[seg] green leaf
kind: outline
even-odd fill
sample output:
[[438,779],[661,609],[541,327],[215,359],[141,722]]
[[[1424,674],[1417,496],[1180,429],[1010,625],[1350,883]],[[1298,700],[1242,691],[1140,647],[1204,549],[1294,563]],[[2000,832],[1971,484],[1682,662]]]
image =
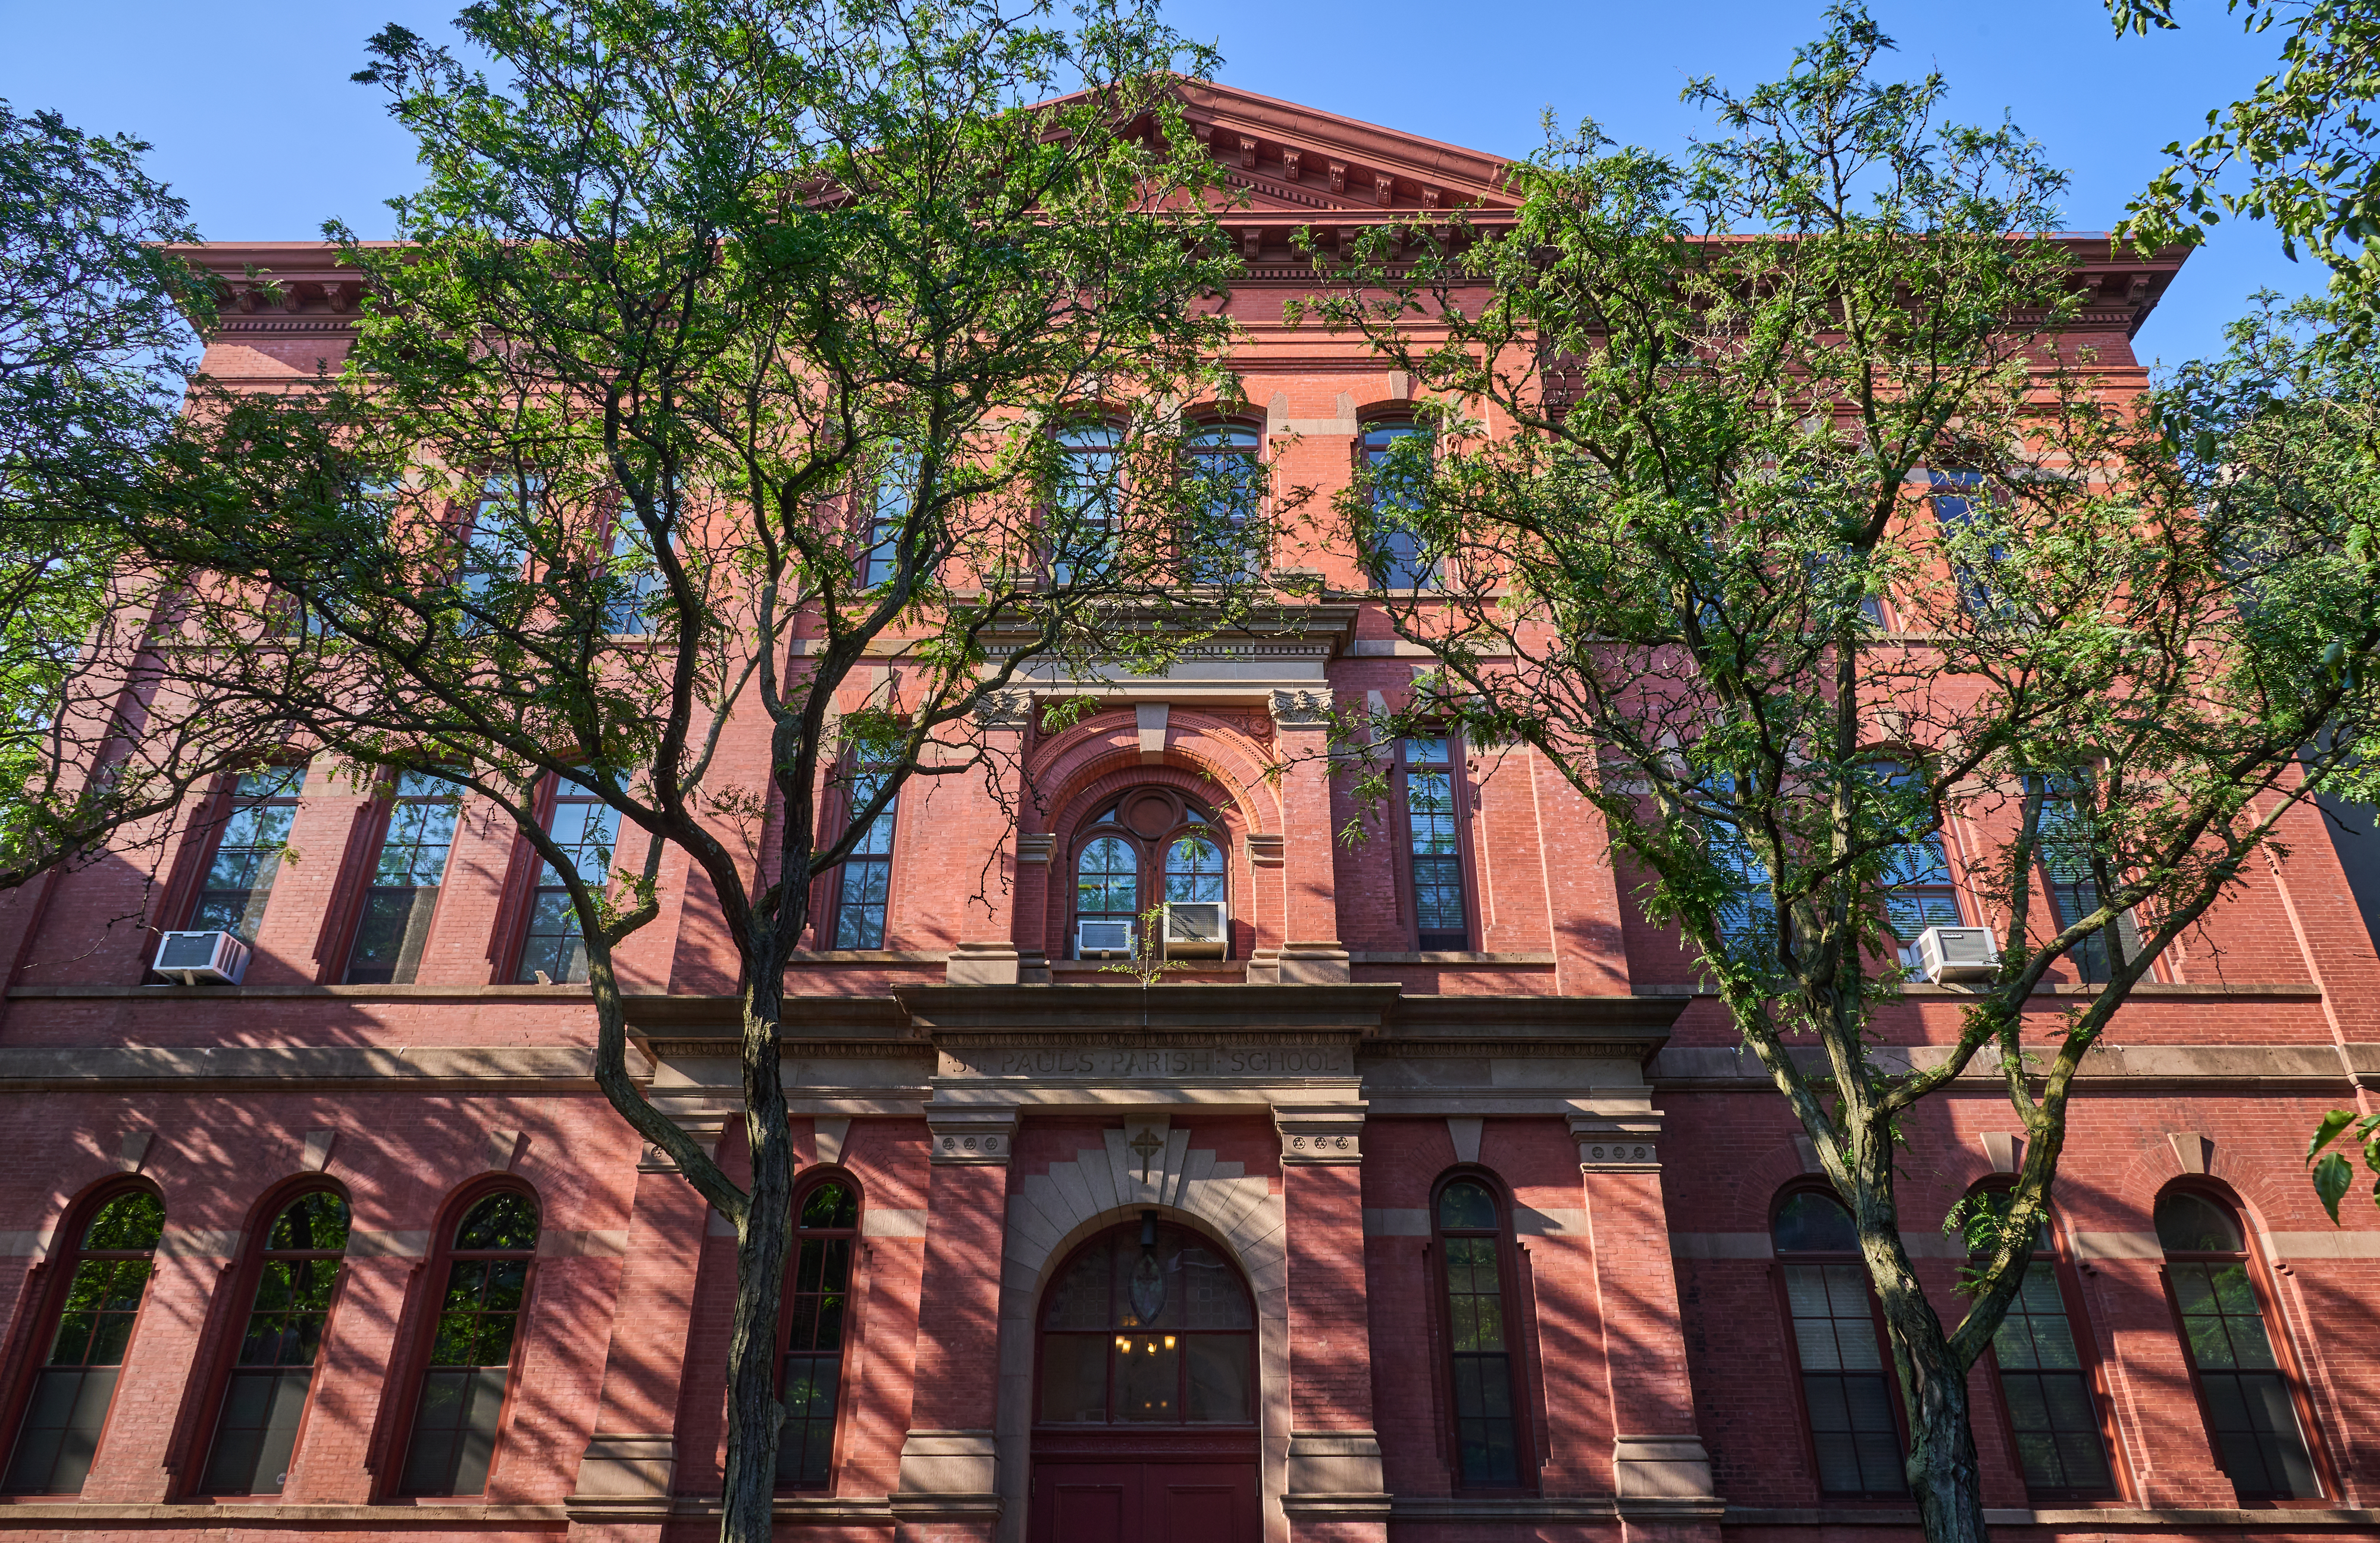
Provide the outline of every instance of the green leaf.
[[2334,1110],[2325,1113],[2316,1129],[2307,1149],[2305,1161],[2312,1163],[2318,1153],[2357,1118],[2353,1112]]
[[2338,1207],[2351,1182],[2351,1167],[2342,1154],[2333,1153],[2324,1158],[2314,1165],[2313,1175],[2314,1187],[2335,1224],[2340,1221]]

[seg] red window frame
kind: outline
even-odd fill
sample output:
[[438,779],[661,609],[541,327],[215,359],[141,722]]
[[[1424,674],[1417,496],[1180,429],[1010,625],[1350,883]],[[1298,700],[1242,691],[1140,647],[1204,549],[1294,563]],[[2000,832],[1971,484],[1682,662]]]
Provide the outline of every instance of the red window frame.
[[[803,1298],[825,1294],[801,1292],[804,1243],[845,1244],[840,1325],[835,1348],[837,1373],[825,1476],[820,1483],[784,1477],[785,1439],[794,1433],[795,1418],[789,1410],[781,1434],[776,1489],[780,1492],[833,1496],[843,1466],[843,1442],[853,1396],[851,1372],[858,1340],[866,1194],[857,1177],[838,1164],[810,1169],[796,1188],[792,1212],[794,1221],[774,1347],[778,1396],[784,1398],[786,1364],[795,1353],[792,1343],[803,1318]],[[847,1226],[812,1228],[802,1225],[805,1209],[810,1198],[829,1184],[841,1185],[851,1197],[852,1215]]]
[[[1151,1452],[1187,1452],[1229,1449],[1260,1430],[1264,1418],[1262,1322],[1257,1293],[1233,1252],[1179,1215],[1146,1209],[1140,1220],[1123,1221],[1096,1231],[1080,1240],[1044,1279],[1032,1308],[1033,1370],[1029,1424],[1039,1452],[1045,1444],[1053,1451],[1087,1438],[1111,1455]],[[1113,1349],[1108,1352],[1105,1387],[1107,1420],[1047,1422],[1042,1418],[1047,1338],[1052,1333],[1113,1341],[1144,1332],[1180,1339],[1194,1335],[1235,1336],[1245,1339],[1248,1418],[1244,1421],[1193,1421],[1187,1418],[1191,1356],[1184,1350],[1178,1362],[1176,1389],[1183,1417],[1170,1421],[1129,1421],[1113,1419],[1116,1377]],[[1111,1270],[1107,1325],[1101,1329],[1072,1328],[1051,1330],[1046,1326],[1052,1296],[1088,1251],[1107,1242],[1120,1248],[1139,1248],[1144,1228],[1154,1225],[1180,1233],[1185,1242],[1206,1249],[1231,1272],[1248,1304],[1249,1320],[1246,1329],[1124,1329]]]
[[[40,1379],[59,1331],[65,1306],[79,1267],[88,1258],[124,1259],[139,1255],[152,1261],[117,1366],[118,1373],[93,1442],[91,1466],[105,1449],[123,1367],[129,1364],[147,1304],[147,1289],[155,1280],[156,1245],[146,1251],[89,1250],[82,1245],[89,1229],[106,1207],[128,1194],[147,1194],[164,1206],[162,1192],[153,1185],[136,1179],[106,1184],[67,1209],[54,1237],[55,1256],[35,1268],[48,1274],[37,1286],[40,1330],[26,1347],[8,1391],[6,1455],[0,1462],[0,1486],[6,1485]],[[0,1503],[31,1502],[81,1493],[81,1484],[70,1490],[0,1489]]]
[[2177,1193],[2196,1195],[2225,1211],[2245,1245],[2240,1253],[2164,1249],[2161,1238],[2158,1280],[2165,1294],[2177,1344],[2188,1371],[2209,1451],[2218,1469],[2229,1478],[2216,1438],[2214,1413],[2189,1336],[2179,1295],[2168,1266],[2173,1262],[2242,1262],[2283,1385],[2289,1397],[2319,1493],[2309,1497],[2236,1497],[2240,1507],[2251,1509],[2318,1509],[2329,1507],[2342,1491],[2309,1395],[2308,1386],[2270,1278],[2269,1264],[2243,1209],[2225,1189],[2212,1184],[2182,1181],[2168,1185],[2156,1199]]
[[[1995,1342],[1985,1353],[1993,1371],[1993,1387],[1998,1403],[2000,1428],[2017,1476],[2032,1500],[2081,1504],[2125,1503],[2132,1494],[2132,1481],[2126,1464],[2104,1365],[2088,1318],[2079,1280],[2054,1212],[2045,1215],[2044,1232],[2048,1240],[2047,1259],[2057,1282],[2066,1320],[2077,1350],[2080,1372],[2089,1391],[2110,1482],[2104,1488],[2036,1488],[2026,1480],[2017,1449],[2016,1429]],[[2035,1248],[2036,1261],[2043,1250]]]
[[[1418,953],[1467,953],[1482,945],[1484,922],[1480,910],[1472,823],[1473,806],[1467,775],[1467,756],[1460,735],[1451,727],[1440,726],[1400,735],[1393,743],[1392,808],[1395,881],[1402,927]],[[1413,841],[1409,777],[1416,771],[1427,775],[1442,772],[1447,778],[1455,846],[1452,861],[1461,893],[1463,933],[1461,948],[1446,949],[1442,932],[1433,930],[1434,942],[1426,937],[1421,922],[1419,891]],[[1444,743],[1446,759],[1441,763],[1412,761],[1407,747],[1410,741],[1434,739]]]
[[[387,1488],[405,1500],[432,1503],[480,1499],[492,1492],[505,1455],[510,1418],[518,1396],[522,1360],[535,1307],[538,1279],[536,1245],[526,1250],[463,1250],[454,1245],[461,1227],[479,1205],[498,1193],[510,1192],[525,1197],[537,1210],[538,1240],[541,1243],[547,1227],[547,1209],[534,1188],[510,1175],[470,1184],[443,1208],[420,1283],[419,1318],[408,1346],[401,1379],[392,1378],[392,1389],[401,1399],[392,1437]],[[505,1388],[495,1422],[487,1469],[480,1490],[445,1492],[413,1488],[406,1483],[422,1390],[434,1365],[431,1359],[453,1267],[458,1259],[524,1257],[527,1260],[506,1368]]]
[[1799,1182],[1779,1191],[1770,1208],[1769,1233],[1772,1245],[1772,1280],[1795,1402],[1800,1413],[1809,1475],[1822,1503],[1832,1505],[1909,1505],[1909,1490],[1828,1491],[1825,1485],[1816,1442],[1816,1428],[1809,1403],[1785,1267],[1795,1264],[1850,1265],[1858,1270],[1876,1342],[1887,1402],[1894,1424],[1898,1452],[1905,1464],[1909,1444],[1907,1415],[1902,1403],[1886,1321],[1858,1253],[1818,1250],[1787,1252],[1774,1246],[1777,1221],[1786,1206],[1798,1195],[1815,1194],[1841,1207],[1844,1203],[1829,1185]]
[[[1457,1494],[1532,1494],[1537,1490],[1541,1477],[1534,1418],[1537,1362],[1531,1341],[1534,1314],[1528,1313],[1510,1191],[1499,1175],[1482,1166],[1465,1165],[1440,1174],[1429,1192],[1431,1311],[1439,1343],[1437,1368],[1441,1417],[1448,1439],[1449,1476]],[[1515,1476],[1510,1481],[1476,1481],[1466,1478],[1462,1463],[1463,1437],[1457,1343],[1448,1230],[1439,1209],[1447,1191],[1459,1183],[1475,1183],[1487,1191],[1497,1211],[1494,1233],[1509,1398],[1512,1413],[1512,1440]],[[1452,1231],[1456,1237],[1478,1237],[1486,1229],[1458,1227]]]
[[[278,1187],[252,1214],[248,1245],[228,1284],[237,1314],[223,1326],[224,1340],[205,1388],[204,1415],[190,1449],[196,1455],[191,1494],[210,1500],[278,1501],[286,1490],[220,1489],[208,1486],[232,1380],[240,1374],[240,1351],[249,1321],[256,1316],[256,1300],[266,1264],[275,1259],[328,1258],[336,1261],[336,1275],[322,1313],[322,1343],[329,1343],[329,1327],[337,1315],[350,1273],[346,1268],[346,1244],[338,1250],[275,1250],[270,1246],[272,1232],[287,1209],[310,1194],[334,1195],[348,1207],[352,1242],[352,1199],[339,1185],[322,1178],[311,1178]],[[291,1463],[303,1449],[307,1426],[315,1408],[314,1387],[310,1386],[291,1442]],[[320,1349],[311,1369],[321,1368]]]

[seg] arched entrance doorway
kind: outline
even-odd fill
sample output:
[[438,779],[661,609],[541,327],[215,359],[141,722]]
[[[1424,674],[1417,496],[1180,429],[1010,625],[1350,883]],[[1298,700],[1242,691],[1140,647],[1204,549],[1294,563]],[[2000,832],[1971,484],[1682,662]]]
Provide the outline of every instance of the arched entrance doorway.
[[1208,1241],[1150,1212],[1086,1241],[1055,1275],[1038,1313],[1028,1537],[1030,1543],[1257,1543],[1260,1536],[1256,1322],[1249,1287],[1232,1262]]

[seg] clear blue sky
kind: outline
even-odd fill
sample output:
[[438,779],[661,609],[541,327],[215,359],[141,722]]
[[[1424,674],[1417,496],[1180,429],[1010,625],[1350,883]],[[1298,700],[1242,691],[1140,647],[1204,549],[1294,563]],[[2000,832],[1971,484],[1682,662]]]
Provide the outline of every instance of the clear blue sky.
[[[387,232],[382,200],[416,185],[409,143],[383,116],[379,93],[346,80],[364,61],[362,41],[387,20],[443,37],[456,0],[249,0],[236,6],[192,6],[186,0],[0,0],[0,94],[20,111],[54,106],[84,130],[128,131],[153,142],[152,167],[190,200],[202,231],[212,239],[305,239],[334,214],[368,236]],[[1177,0],[1171,14],[1182,30],[1221,46],[1224,79],[1247,89],[1488,152],[1524,154],[1538,141],[1541,113],[1597,118],[1615,138],[1674,150],[1704,124],[1677,96],[1690,74],[1743,86],[1779,75],[1794,44],[1817,31],[1820,0],[1513,0],[1468,6],[1415,0]],[[2117,40],[2097,0],[1873,0],[1874,14],[1899,43],[1909,73],[1935,65],[1950,79],[1954,116],[1993,121],[2006,109],[2075,175],[2064,222],[2071,229],[2107,229],[2156,164],[2156,148],[2198,128],[2207,108],[2238,96],[2273,63],[2269,41],[2244,38],[2216,0],[2182,0],[2182,31]],[[2219,349],[2221,327],[2260,286],[2293,292],[2321,284],[2319,272],[2286,261],[2268,226],[2225,225],[2190,264],[2140,337],[2142,357],[2172,362]]]

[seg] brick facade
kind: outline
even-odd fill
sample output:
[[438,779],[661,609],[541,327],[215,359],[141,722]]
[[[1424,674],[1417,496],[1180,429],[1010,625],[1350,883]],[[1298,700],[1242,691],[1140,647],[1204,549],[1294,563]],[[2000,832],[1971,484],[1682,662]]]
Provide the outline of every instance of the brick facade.
[[[1423,952],[1393,828],[1354,845],[1333,838],[1360,811],[1319,754],[1318,707],[1401,698],[1416,662],[1377,613],[1353,606],[1241,657],[1132,684],[1064,734],[1015,726],[1019,822],[957,784],[902,796],[883,949],[805,954],[788,1010],[785,1075],[804,1184],[825,1174],[857,1196],[827,1481],[782,1498],[788,1540],[1091,1538],[1099,1525],[1055,1521],[1058,1489],[1122,1517],[1120,1536],[1322,1540],[1813,1543],[1914,1537],[1908,1503],[1823,1494],[1770,1219],[1808,1168],[1785,1110],[1733,1043],[1677,943],[1634,913],[1590,810],[1530,751],[1466,757],[1457,773],[1471,947]],[[0,899],[0,1440],[15,1440],[54,1337],[81,1227],[127,1185],[163,1199],[164,1233],[96,1450],[78,1493],[0,1496],[0,1526],[26,1536],[467,1537],[476,1543],[677,1543],[716,1526],[734,1237],[595,1092],[583,988],[513,984],[528,863],[501,820],[467,807],[412,985],[339,985],[383,806],[314,766],[242,987],[149,985],[150,921],[176,926],[206,854],[207,802],[100,862]],[[2302,1176],[2304,1133],[2380,1068],[2380,966],[2335,856],[2307,812],[2289,844],[2120,1016],[2076,1107],[2058,1193],[2058,1253],[2114,1482],[2085,1500],[2028,1492],[1996,1375],[1977,1370],[1977,1436],[1994,1525],[2011,1538],[2330,1537],[2380,1527],[2380,1221],[2367,1209],[2332,1229]],[[1401,410],[1410,390],[1344,343],[1276,324],[1305,274],[1284,246],[1292,228],[1497,199],[1494,159],[1215,88],[1192,103],[1250,190],[1244,371],[1278,478],[1335,491],[1363,422]],[[1148,1213],[1198,1238],[1245,1290],[1249,1418],[1230,1429],[1041,1427],[1036,1326],[1062,1270],[1113,1228],[1128,1260]],[[2306,1428],[2319,1494],[2282,1506],[2243,1500],[2210,1439],[2150,1217],[2177,1185],[2235,1206],[2251,1239],[2260,1306]],[[1144,786],[1204,801],[1227,848],[1231,955],[1143,991],[1068,956],[1075,848],[1091,814]],[[534,1197],[540,1225],[483,1488],[457,1496],[407,1495],[404,1468],[456,1226],[492,1185]],[[354,1229],[280,1492],[211,1495],[203,1479],[273,1217],[292,1196],[326,1184],[347,1200]],[[655,1100],[737,1167],[734,961],[704,885],[665,867],[662,913],[622,959]],[[1516,1457],[1512,1483],[1466,1482],[1440,1197],[1464,1174],[1491,1193]],[[346,308],[314,278],[329,254],[298,246],[219,249],[210,260],[297,274],[290,309],[235,311],[206,367],[264,383],[335,358]],[[1906,1215],[1926,1222],[2009,1160],[2007,1107],[1983,1081],[1919,1110],[1903,1162]],[[2113,262],[2076,246],[2108,302],[2085,319],[2111,391],[2140,389],[2127,342],[2174,265]],[[1948,989],[1916,987],[1879,1027],[1914,1055],[1954,1036],[1960,1005]],[[1927,1231],[1911,1236],[1945,1312],[1956,1312],[1953,1250]],[[764,734],[739,725],[722,762],[763,766]],[[1321,546],[1280,560],[1352,581]]]

